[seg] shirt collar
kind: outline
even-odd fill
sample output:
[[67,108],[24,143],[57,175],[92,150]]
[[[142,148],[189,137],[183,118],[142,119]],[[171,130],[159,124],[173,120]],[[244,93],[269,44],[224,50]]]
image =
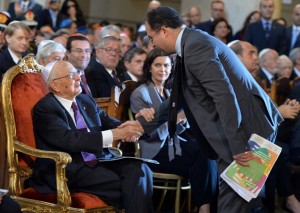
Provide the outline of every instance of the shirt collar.
[[108,73],[112,76],[114,76],[112,74],[112,70],[107,68],[105,68]]
[[186,27],[186,25],[182,25],[181,30],[177,37],[175,45],[175,49],[178,56],[182,57],[182,53],[181,46],[182,37],[184,30]]
[[129,76],[130,76],[133,81],[138,82],[138,78],[128,71],[127,72]]
[[300,31],[300,26],[297,26],[293,24],[293,30],[295,30]]
[[264,27],[266,24],[266,23],[270,23],[268,24],[272,25],[272,21],[271,20],[267,20],[263,18],[261,18],[261,20]]
[[272,81],[274,77],[272,74],[262,67],[262,70],[267,77],[270,82],[272,82]]
[[20,58],[10,50],[9,46],[8,49],[8,50],[12,58],[16,65],[17,63],[18,65],[18,63],[21,58]]
[[28,7],[28,6],[30,2],[31,1],[26,1],[25,3],[25,1],[21,1],[21,4]]
[[71,107],[73,102],[76,102],[74,98],[74,101],[73,101],[66,99],[54,94],[54,95],[56,98],[64,107],[69,113],[73,110],[70,109],[72,109]]
[[297,76],[300,77],[300,70],[299,70],[295,67],[294,66],[294,70]]

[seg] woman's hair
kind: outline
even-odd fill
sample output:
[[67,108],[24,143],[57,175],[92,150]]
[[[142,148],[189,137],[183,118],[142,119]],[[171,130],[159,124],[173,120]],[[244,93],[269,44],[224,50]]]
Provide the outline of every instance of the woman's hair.
[[217,26],[220,22],[225,22],[228,29],[229,29],[229,25],[227,20],[224,18],[217,18],[219,19],[215,19],[212,23],[211,30],[212,34],[214,34],[214,32]]
[[250,19],[251,20],[253,15],[257,13],[260,14],[260,12],[255,10],[256,11],[253,11],[249,14],[248,15],[245,20],[243,24],[243,26],[240,32],[242,34],[244,34],[247,28],[250,23]]
[[81,9],[79,6],[79,5],[76,0],[65,0],[62,5],[61,10],[60,9],[62,16],[63,14],[64,18],[69,18],[68,9],[69,9],[68,6],[68,2],[73,2],[75,6],[76,12],[76,17],[77,21],[76,19],[77,24],[80,23],[84,23],[85,26],[85,21],[82,10]]
[[[169,55],[167,55],[167,53],[162,50],[158,48],[155,48],[149,52],[144,63],[143,70],[143,75],[141,81],[142,85],[144,83],[148,84],[150,83],[152,78],[151,71],[151,67],[154,61],[157,57],[165,57],[163,56],[169,57]],[[170,76],[167,81],[165,83],[165,87],[170,87],[169,82]]]

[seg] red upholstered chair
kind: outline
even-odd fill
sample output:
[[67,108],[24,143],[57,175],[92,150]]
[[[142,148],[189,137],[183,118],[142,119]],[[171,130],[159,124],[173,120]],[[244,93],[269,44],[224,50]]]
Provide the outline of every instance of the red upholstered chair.
[[[17,65],[13,67],[4,75],[1,87],[3,113],[5,122],[4,129],[1,129],[1,134],[6,134],[7,151],[9,172],[9,187],[10,195],[21,205],[22,211],[37,212],[117,212],[114,208],[109,206],[96,196],[86,193],[76,193],[70,194],[66,181],[65,170],[66,165],[72,160],[69,154],[62,152],[53,152],[36,149],[33,131],[31,112],[33,107],[48,91],[41,73],[42,67],[35,62],[33,55],[28,55]],[[23,189],[22,185],[22,181],[30,176],[32,172],[31,169],[36,157],[53,159],[56,163],[56,172],[57,194],[43,194],[39,193],[33,188]]]

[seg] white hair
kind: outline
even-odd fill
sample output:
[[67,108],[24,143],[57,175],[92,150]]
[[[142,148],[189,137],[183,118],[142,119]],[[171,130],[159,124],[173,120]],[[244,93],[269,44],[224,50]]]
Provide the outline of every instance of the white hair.
[[64,46],[57,42],[53,41],[51,42],[49,42],[43,46],[39,49],[36,56],[36,60],[39,60],[41,58],[45,58],[51,55],[51,53],[56,52],[61,52],[66,53],[66,48]]

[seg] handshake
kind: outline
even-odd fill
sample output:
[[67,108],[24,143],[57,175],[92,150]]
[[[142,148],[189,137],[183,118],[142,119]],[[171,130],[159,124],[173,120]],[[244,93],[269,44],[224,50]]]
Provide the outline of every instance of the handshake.
[[[122,124],[117,128],[116,129],[112,129],[113,139],[114,140],[120,140],[128,142],[135,142],[139,140],[139,138],[143,135],[144,131],[143,127],[142,126],[139,121],[135,120],[136,121],[127,121]],[[143,109],[138,112],[135,116],[136,119],[140,117],[144,117],[146,121],[150,122],[154,117],[154,114],[155,112],[153,108],[149,108],[147,109]]]

